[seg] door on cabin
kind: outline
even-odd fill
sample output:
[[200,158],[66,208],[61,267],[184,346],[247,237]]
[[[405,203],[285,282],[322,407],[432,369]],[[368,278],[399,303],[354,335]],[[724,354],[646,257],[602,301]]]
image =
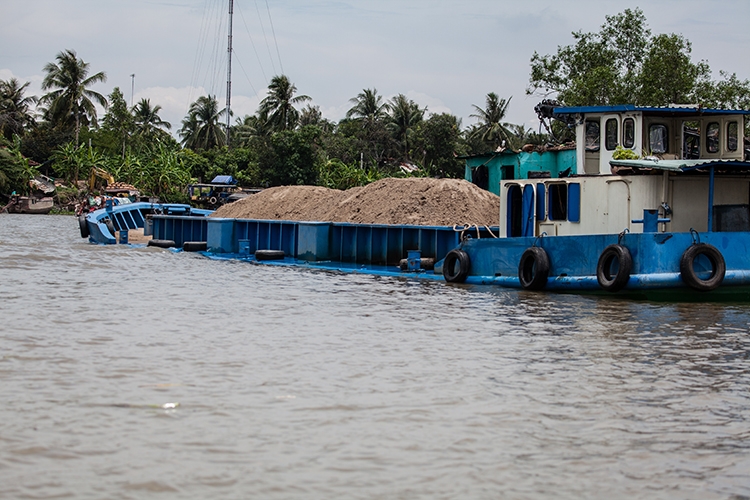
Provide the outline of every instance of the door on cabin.
[[608,195],[607,202],[607,232],[611,234],[621,232],[625,229],[630,227],[630,211],[629,188],[625,181],[613,180],[607,184]]

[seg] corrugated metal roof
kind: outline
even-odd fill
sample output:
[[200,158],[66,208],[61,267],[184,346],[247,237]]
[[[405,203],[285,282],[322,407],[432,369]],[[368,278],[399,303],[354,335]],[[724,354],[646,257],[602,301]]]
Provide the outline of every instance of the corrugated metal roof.
[[700,168],[727,167],[742,169],[750,169],[750,162],[735,160],[705,159],[689,160],[669,160],[647,159],[640,159],[636,160],[611,160],[610,165],[614,167],[622,167],[641,168],[679,172],[684,172]]
[[750,110],[729,110],[705,108],[692,105],[682,105],[659,107],[641,106],[631,105],[626,105],[588,106],[566,107],[558,107],[553,110],[553,115],[576,114],[609,113],[636,112],[642,112],[646,114],[697,115],[714,115],[737,114],[750,115]]

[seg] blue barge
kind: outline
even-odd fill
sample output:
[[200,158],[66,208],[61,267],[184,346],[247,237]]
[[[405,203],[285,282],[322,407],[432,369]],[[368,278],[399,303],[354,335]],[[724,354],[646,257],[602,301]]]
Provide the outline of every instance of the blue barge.
[[[255,260],[264,251],[284,252],[285,259],[278,264],[359,270],[397,274],[420,269],[421,260],[434,262],[434,269],[411,275],[426,278],[443,277],[447,282],[490,285],[528,290],[601,294],[652,299],[749,301],[750,289],[750,165],[744,132],[746,111],[716,110],[687,106],[657,108],[630,106],[555,108],[551,115],[576,129],[575,167],[552,173],[527,170],[525,179],[505,174],[495,177],[501,201],[498,227],[438,227],[208,218],[178,206],[164,213],[153,212],[146,223],[155,238],[172,241],[177,248],[193,241],[205,242],[207,256]],[[566,165],[572,153],[570,149],[560,152],[567,160],[519,161],[522,165]],[[119,220],[113,213],[108,220]]]

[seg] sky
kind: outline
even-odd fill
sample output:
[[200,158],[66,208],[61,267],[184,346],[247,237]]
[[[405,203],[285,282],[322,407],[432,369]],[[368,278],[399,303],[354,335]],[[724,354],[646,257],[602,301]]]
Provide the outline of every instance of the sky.
[[[644,11],[652,33],[680,33],[692,42],[693,61],[706,60],[718,79],[720,70],[736,73],[741,80],[750,79],[750,32],[745,25],[750,18],[750,0],[652,0],[645,2],[598,0],[234,0],[231,108],[235,118],[255,113],[272,76],[284,73],[296,85],[298,94],[310,96],[325,118],[338,122],[352,105],[349,100],[364,90],[375,88],[386,100],[403,93],[431,113],[451,113],[461,118],[464,127],[476,122],[473,105],[483,107],[489,91],[511,100],[506,120],[537,130],[539,125],[533,108],[544,96],[526,94],[532,54],[554,54],[558,47],[573,43],[571,31],[598,31],[607,16],[638,7]],[[0,18],[5,21],[0,32],[0,80],[14,78],[30,83],[28,95],[42,95],[43,67],[68,48],[90,65],[90,74],[105,71],[108,81],[91,88],[107,96],[118,86],[129,104],[145,98],[162,107],[160,117],[171,123],[175,134],[193,101],[203,94],[216,95],[224,107],[227,81],[228,0],[0,0]]]

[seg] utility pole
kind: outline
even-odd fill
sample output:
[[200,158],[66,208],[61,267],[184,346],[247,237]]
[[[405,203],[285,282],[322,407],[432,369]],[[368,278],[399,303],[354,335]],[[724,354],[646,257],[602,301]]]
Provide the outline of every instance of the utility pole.
[[134,82],[135,74],[132,74],[130,75],[131,79],[131,109],[133,106],[134,86]]
[[229,12],[228,35],[228,46],[227,53],[228,57],[227,76],[226,110],[226,143],[228,150],[230,146],[230,130],[231,108],[231,72],[232,50],[232,29],[233,7],[233,0],[229,0]]

